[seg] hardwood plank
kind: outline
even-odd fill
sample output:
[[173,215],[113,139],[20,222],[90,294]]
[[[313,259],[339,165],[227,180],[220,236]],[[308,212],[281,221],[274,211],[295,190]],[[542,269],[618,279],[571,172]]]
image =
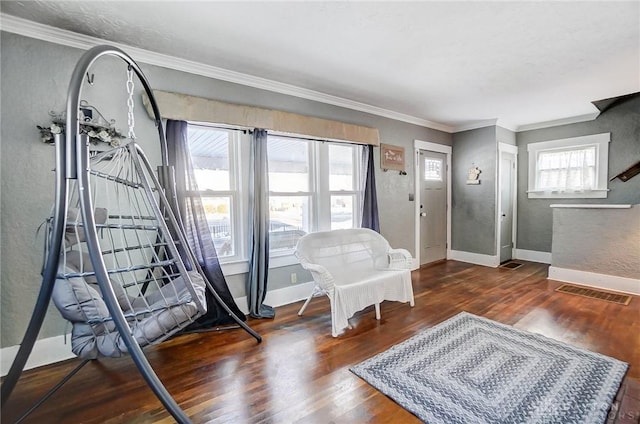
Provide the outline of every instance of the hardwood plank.
[[[150,362],[168,389],[195,423],[324,423],[335,422],[408,423],[419,422],[415,417],[350,372],[348,368],[460,312],[465,311],[623,360],[631,364],[623,386],[633,388],[620,393],[611,422],[624,422],[637,414],[640,359],[640,298],[636,297],[626,306],[553,291],[562,283],[546,280],[547,265],[529,262],[515,270],[482,267],[455,261],[446,261],[414,271],[412,275],[416,304],[414,308],[399,303],[385,302],[381,305],[382,320],[377,321],[372,306],[359,313],[351,320],[353,328],[338,338],[332,338],[328,299],[318,297],[311,302],[303,317],[296,316],[301,303],[277,308],[275,320],[251,320],[250,324],[263,336],[263,344],[258,344],[241,330],[185,335],[145,350]],[[81,422],[86,423],[132,423],[173,422],[139,375],[130,358],[106,359],[91,362],[24,422],[29,423]],[[11,423],[76,364],[76,359],[25,372],[2,414],[2,422]]]

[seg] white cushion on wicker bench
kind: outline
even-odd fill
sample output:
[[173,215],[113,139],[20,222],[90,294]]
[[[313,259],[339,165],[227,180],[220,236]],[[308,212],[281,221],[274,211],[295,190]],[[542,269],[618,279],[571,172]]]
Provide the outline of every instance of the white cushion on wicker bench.
[[410,271],[412,259],[408,251],[401,249],[392,249],[384,237],[372,230],[360,228],[311,233],[302,237],[298,243],[296,253],[303,267],[310,271],[318,287],[298,313],[301,315],[312,296],[318,293],[325,293],[330,298],[332,319],[332,333],[334,337],[349,326],[348,319],[357,312],[371,305],[376,305],[376,314],[379,319],[379,305],[383,300],[408,302],[413,306],[414,302]]

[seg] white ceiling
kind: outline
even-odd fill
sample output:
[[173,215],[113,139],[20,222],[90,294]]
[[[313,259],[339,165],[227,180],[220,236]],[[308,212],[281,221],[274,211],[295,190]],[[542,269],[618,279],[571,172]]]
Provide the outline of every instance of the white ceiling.
[[2,13],[111,41],[324,93],[458,129],[471,127],[481,122],[493,120],[508,128],[521,129],[542,122],[594,115],[596,108],[589,102],[640,91],[640,2],[580,1],[367,2],[301,2],[127,1],[1,1]]

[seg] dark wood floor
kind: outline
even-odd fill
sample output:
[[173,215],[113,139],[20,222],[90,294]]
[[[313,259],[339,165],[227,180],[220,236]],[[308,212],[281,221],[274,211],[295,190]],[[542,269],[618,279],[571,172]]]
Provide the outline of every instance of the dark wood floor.
[[[625,306],[553,291],[560,283],[546,280],[547,265],[526,262],[517,270],[495,269],[448,261],[413,272],[416,306],[412,308],[405,304],[386,302],[381,305],[382,321],[376,321],[372,306],[356,315],[352,321],[354,328],[338,338],[331,338],[328,299],[314,299],[303,317],[296,316],[300,303],[278,308],[275,320],[253,320],[249,322],[265,340],[259,345],[242,330],[182,336],[146,350],[148,358],[165,385],[194,422],[239,423],[418,423],[416,418],[350,372],[349,367],[460,312],[465,311],[623,360],[630,364],[615,412],[619,423],[637,423],[640,416],[640,351],[640,297]],[[130,358],[94,360],[24,422],[37,423],[128,423],[173,422],[139,376]],[[2,423],[10,423],[78,362],[74,360],[26,372],[2,413]]]

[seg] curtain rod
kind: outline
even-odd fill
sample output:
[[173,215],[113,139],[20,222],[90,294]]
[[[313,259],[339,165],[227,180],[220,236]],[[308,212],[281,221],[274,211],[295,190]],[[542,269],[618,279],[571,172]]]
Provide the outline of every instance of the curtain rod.
[[236,131],[241,132],[245,134],[253,132],[253,128],[237,126],[232,125],[218,124],[206,122],[191,121],[187,121],[189,125],[201,126],[204,127],[232,131]]
[[[280,133],[271,130],[267,130],[268,134],[279,137],[284,138],[299,139],[312,141],[316,141],[324,143],[330,143],[345,144],[356,145],[367,146],[368,144],[347,140],[325,139],[315,138],[311,136],[299,135],[294,134]],[[374,145],[370,147],[375,147]]]
[[[299,135],[297,134],[283,133],[271,130],[267,130],[268,134],[282,138],[298,139],[312,141],[316,141],[324,143],[339,143],[355,145],[366,145],[366,144],[345,140],[335,140],[315,138],[311,136]],[[187,121],[191,125],[200,126],[204,127],[224,130],[241,132],[244,134],[253,134],[254,128],[231,125],[211,123],[207,122]]]

